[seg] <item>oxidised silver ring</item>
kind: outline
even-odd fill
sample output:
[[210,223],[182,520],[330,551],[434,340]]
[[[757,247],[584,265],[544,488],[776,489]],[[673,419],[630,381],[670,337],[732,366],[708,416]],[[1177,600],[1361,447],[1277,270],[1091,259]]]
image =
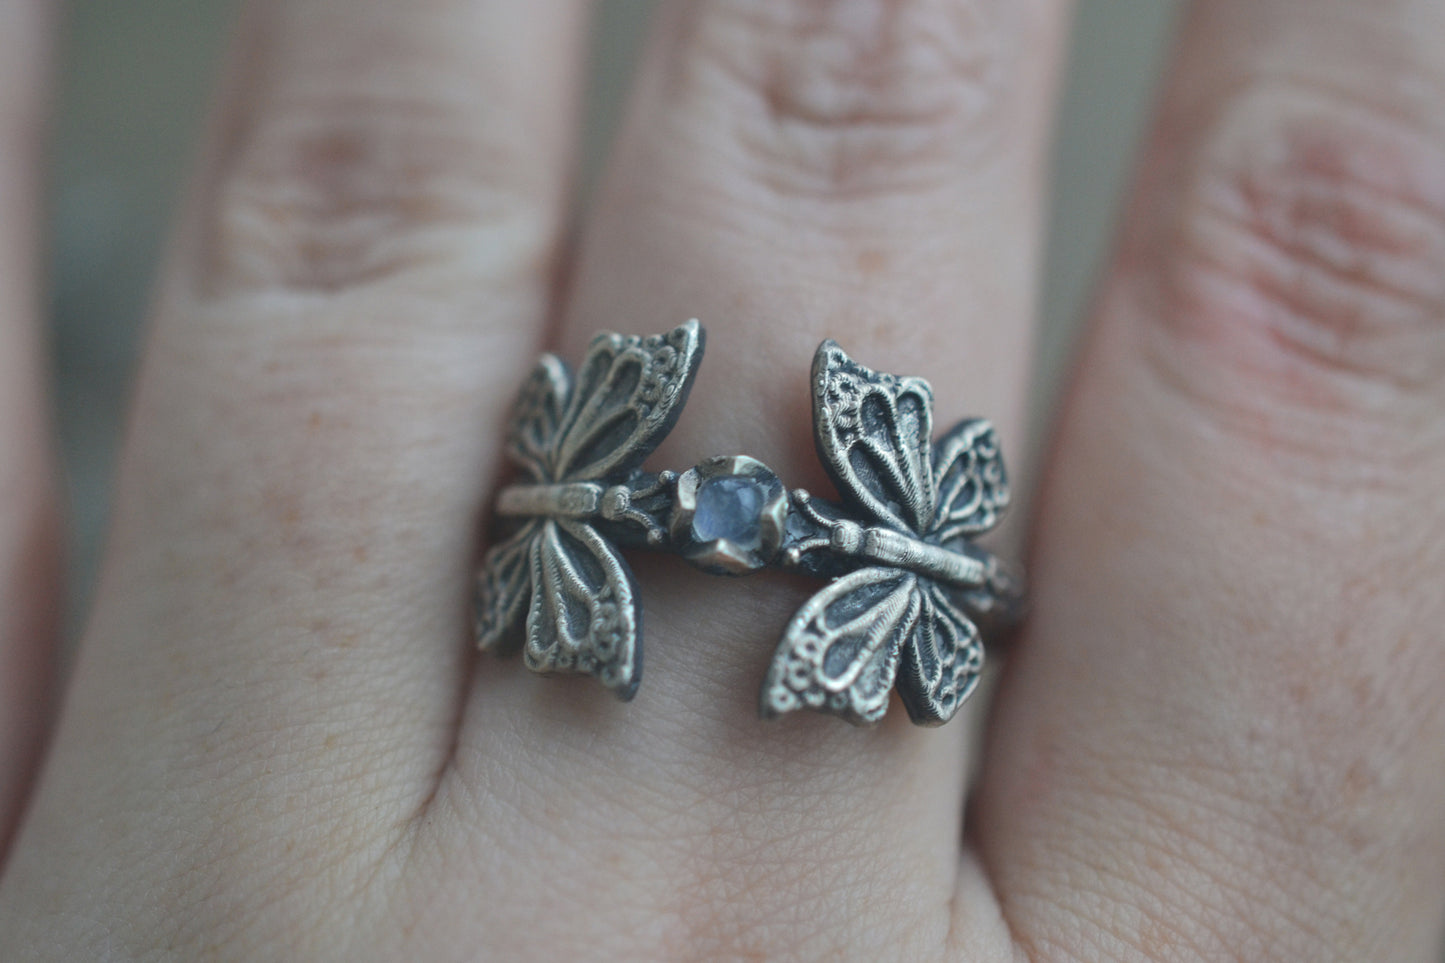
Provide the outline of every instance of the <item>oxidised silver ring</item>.
[[606,333],[595,338],[576,373],[554,355],[545,355],[519,393],[508,442],[508,455],[527,477],[499,492],[494,512],[503,536],[486,554],[477,582],[477,640],[481,648],[504,652],[521,648],[532,671],[589,673],[626,700],[634,696],[641,679],[640,599],[620,548],[645,548],[678,554],[707,573],[738,576],[774,567],[830,580],[787,624],[761,689],[760,711],[766,718],[802,708],[831,712],[860,725],[880,720],[895,686],[914,723],[936,726],[950,719],[976,686],[984,657],[978,624],[1011,621],[1022,610],[1022,579],[972,540],[997,525],[1010,493],[994,428],[983,419],[966,420],[933,443],[931,387],[923,379],[876,372],[852,360],[831,340],[818,347],[811,374],[817,453],[841,497],[835,503],[786,486],[764,463],[743,454],[709,459],[682,473],[644,471],[641,465],[681,414],[703,354],[704,330],[693,320],[668,333],[647,338]]

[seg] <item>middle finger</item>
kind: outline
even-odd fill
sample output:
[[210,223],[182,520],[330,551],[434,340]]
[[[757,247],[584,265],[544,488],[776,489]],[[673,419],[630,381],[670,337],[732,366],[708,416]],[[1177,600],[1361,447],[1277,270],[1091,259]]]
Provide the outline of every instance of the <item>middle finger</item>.
[[[940,430],[967,413],[988,414],[1014,452],[1021,450],[1045,138],[1063,16],[1062,3],[977,0],[818,3],[702,0],[669,6],[654,39],[596,214],[586,232],[560,341],[570,359],[599,328],[649,334],[699,316],[709,329],[709,354],[687,410],[655,463],[679,469],[712,455],[741,452],[763,459],[789,484],[823,490],[810,436],[808,364],[820,339],[833,336],[869,367],[931,379]],[[756,720],[756,693],[779,633],[808,588],[772,579],[720,583],[685,570],[676,559],[635,561],[647,606],[647,677],[633,706],[614,705],[593,682],[524,679],[520,666],[487,667],[462,729],[454,782],[458,797],[517,831],[504,849],[536,853],[549,842],[616,850],[569,874],[567,887],[639,887],[638,898],[611,901],[661,912],[723,944],[788,906],[829,910],[792,937],[803,947],[941,944],[948,931],[947,897],[955,883],[968,725],[917,732],[895,705],[885,726],[864,733],[822,717],[765,725]],[[558,882],[506,860],[522,907]],[[525,788],[501,777],[519,742],[537,765]],[[587,705],[588,722],[556,708],[568,701]],[[539,795],[550,800],[546,822],[530,817]],[[907,911],[877,897],[888,886]],[[694,841],[669,855],[668,837]],[[785,888],[751,885],[765,873]]]

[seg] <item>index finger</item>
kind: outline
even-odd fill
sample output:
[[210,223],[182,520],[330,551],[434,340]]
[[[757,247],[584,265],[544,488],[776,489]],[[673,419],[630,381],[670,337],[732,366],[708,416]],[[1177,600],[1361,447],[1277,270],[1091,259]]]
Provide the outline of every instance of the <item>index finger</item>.
[[[574,96],[586,7],[568,0],[255,0],[246,4],[214,135],[160,289],[121,470],[114,528],[49,767],[5,878],[8,912],[36,933],[73,909],[57,891],[122,920],[183,918],[196,939],[242,915],[253,941],[275,940],[281,908],[266,887],[273,868],[304,874],[320,864],[365,878],[423,805],[448,750],[469,655],[464,622],[476,513],[494,473],[494,427],[510,400],[509,372],[533,355],[551,304],[553,272],[568,217]],[[157,856],[146,868],[116,862],[141,851]],[[117,813],[165,813],[165,820],[127,822]],[[204,830],[224,811],[224,844]],[[196,903],[213,884],[229,898]]]

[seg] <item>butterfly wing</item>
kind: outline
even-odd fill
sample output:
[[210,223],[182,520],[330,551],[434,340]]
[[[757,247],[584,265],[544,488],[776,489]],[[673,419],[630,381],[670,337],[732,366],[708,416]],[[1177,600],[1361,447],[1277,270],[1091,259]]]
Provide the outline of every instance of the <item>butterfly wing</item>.
[[820,458],[843,498],[875,520],[895,529],[922,533],[934,515],[933,473],[930,458],[933,397],[931,387],[921,378],[900,377],[874,371],[850,359],[834,341],[824,341],[815,355],[812,373],[815,440]]
[[921,594],[921,612],[914,629],[903,644],[898,682],[899,694],[913,722],[920,725],[937,726],[949,721],[977,685],[983,662],[983,651],[978,629],[948,598],[938,586],[927,583]]
[[588,524],[564,519],[537,520],[538,534],[531,542],[529,557],[531,601],[526,624],[525,663],[537,672],[574,672],[592,675],[626,701],[634,696],[641,678],[641,652],[638,643],[641,613],[631,572],[613,547]]
[[527,609],[532,588],[531,559],[533,545],[539,534],[540,522],[531,521],[515,534],[491,547],[486,554],[477,578],[475,594],[475,629],[478,646],[485,650],[512,650],[519,634],[522,613]]
[[897,670],[901,644],[915,629],[922,603],[919,579],[903,570],[874,567],[861,569],[835,581],[814,595],[794,616],[785,631],[763,684],[759,710],[766,718],[803,708],[832,712],[856,724],[871,724],[884,715]]
[[555,355],[547,354],[541,358],[521,389],[513,408],[508,446],[509,457],[523,468],[533,481],[543,483],[556,480],[555,465],[560,428],[572,391],[572,376],[565,363]]
[[997,524],[1010,499],[1010,491],[998,440],[993,426],[984,419],[973,419],[962,422],[941,439],[934,453],[934,474],[937,505],[934,518],[928,529],[941,544],[986,532]]
[[595,338],[576,374],[569,402],[562,416],[557,445],[554,481],[601,479],[639,466],[677,421],[702,358],[703,331],[695,320],[664,334],[644,338],[607,333]]

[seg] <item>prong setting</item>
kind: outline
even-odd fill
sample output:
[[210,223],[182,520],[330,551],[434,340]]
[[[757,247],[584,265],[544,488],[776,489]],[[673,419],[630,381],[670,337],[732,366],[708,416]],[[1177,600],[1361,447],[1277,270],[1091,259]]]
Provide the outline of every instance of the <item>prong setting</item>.
[[787,491],[778,478],[765,464],[751,457],[738,455],[712,458],[685,472],[677,479],[670,533],[684,559],[712,574],[746,575],[771,565],[783,541],[788,505]]

